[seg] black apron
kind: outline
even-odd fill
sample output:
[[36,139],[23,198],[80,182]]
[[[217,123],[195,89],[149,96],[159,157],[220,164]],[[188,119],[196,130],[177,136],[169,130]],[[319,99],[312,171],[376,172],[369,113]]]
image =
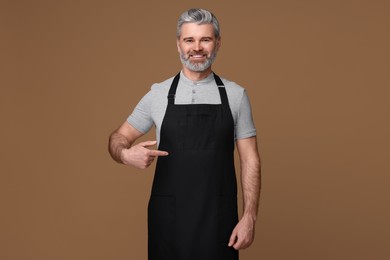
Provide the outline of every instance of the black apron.
[[234,123],[225,88],[220,78],[214,74],[221,98],[221,104],[194,104],[184,105],[174,104],[175,95],[180,76],[180,72],[174,79],[169,91],[167,109],[161,126],[159,150],[168,151],[170,155],[158,158],[148,209],[148,260],[238,260],[238,251],[231,247],[227,247],[231,233],[238,221],[237,208],[237,189],[234,162]]

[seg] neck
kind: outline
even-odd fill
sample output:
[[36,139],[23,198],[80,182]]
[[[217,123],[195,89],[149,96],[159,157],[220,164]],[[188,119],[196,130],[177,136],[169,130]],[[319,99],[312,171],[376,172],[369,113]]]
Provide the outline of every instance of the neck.
[[189,69],[184,66],[183,67],[183,72],[185,76],[189,79],[193,81],[199,81],[208,77],[212,71],[211,67],[210,67],[204,71],[198,72],[189,70]]

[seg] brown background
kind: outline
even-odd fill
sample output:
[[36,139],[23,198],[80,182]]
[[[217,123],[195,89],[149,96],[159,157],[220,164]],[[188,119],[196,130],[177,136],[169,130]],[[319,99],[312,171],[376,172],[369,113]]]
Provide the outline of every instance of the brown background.
[[[389,160],[389,119],[390,25],[388,1],[295,1],[283,0],[261,1],[82,1],[2,1],[0,5],[1,83],[0,248],[0,259],[11,260],[146,259],[146,209],[154,167],[141,171],[113,163],[107,152],[107,139],[110,132],[122,123],[151,84],[173,76],[180,68],[175,45],[175,28],[179,13],[191,7],[208,8],[216,14],[222,25],[223,45],[214,68],[221,75],[246,87],[251,99],[261,149],[263,176],[262,198],[255,242],[252,247],[242,252],[242,259],[259,259],[274,260],[289,259],[309,260],[390,259]],[[153,132],[143,139],[154,139]]]

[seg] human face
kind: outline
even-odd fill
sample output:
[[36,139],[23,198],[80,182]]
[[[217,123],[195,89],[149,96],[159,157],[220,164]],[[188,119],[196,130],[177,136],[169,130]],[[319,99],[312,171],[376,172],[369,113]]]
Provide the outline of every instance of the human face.
[[211,70],[211,66],[215,59],[220,45],[220,39],[217,39],[214,34],[214,28],[212,24],[206,24],[186,23],[181,26],[181,34],[177,42],[178,51],[180,55],[181,62],[183,63],[185,69],[196,72],[203,72],[207,70]]

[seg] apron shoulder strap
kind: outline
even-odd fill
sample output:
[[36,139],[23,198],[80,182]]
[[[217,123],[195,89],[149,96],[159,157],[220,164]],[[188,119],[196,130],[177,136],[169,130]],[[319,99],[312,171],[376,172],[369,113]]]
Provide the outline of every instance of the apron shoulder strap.
[[178,73],[174,78],[170,87],[169,92],[167,97],[168,99],[168,103],[169,105],[173,105],[174,104],[176,91],[180,77],[180,73]]
[[224,86],[223,82],[222,81],[218,75],[214,73],[214,78],[216,82],[217,85],[220,86]]
[[230,113],[231,113],[230,107],[228,101],[227,92],[226,94],[226,89],[222,81],[219,76],[214,73],[214,77],[219,90],[221,101],[222,106],[223,104],[224,109]]

